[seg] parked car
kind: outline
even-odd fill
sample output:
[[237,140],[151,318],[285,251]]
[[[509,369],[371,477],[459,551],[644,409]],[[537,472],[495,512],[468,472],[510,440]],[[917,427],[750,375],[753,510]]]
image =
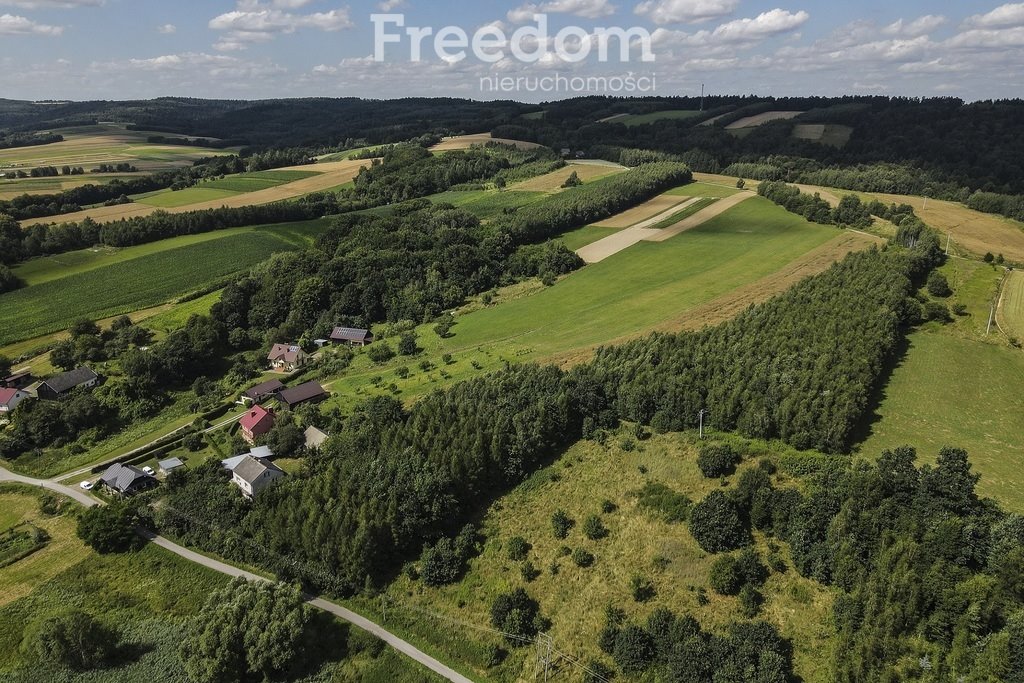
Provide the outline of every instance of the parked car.
[[143,472],[148,475],[153,476],[155,475],[155,471],[152,467],[148,466],[144,466],[142,469]]
[[79,485],[81,489],[88,491],[93,489],[94,485],[92,482],[85,480],[87,481],[82,481]]

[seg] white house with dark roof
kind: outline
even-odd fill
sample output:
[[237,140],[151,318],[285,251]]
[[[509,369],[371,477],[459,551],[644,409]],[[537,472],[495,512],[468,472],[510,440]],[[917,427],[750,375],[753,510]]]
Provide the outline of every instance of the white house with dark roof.
[[303,367],[306,363],[307,359],[307,355],[298,345],[278,344],[274,344],[267,358],[270,364],[271,368],[284,371],[291,372]]
[[260,460],[248,455],[233,469],[232,482],[240,488],[246,497],[253,498],[266,488],[275,484],[285,476],[285,472],[268,460]]

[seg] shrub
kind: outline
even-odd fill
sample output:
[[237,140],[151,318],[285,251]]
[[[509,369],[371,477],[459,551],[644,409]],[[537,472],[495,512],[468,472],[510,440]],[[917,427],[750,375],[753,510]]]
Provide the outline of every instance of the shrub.
[[763,602],[763,597],[759,590],[749,583],[741,589],[739,596],[742,615],[747,618],[754,618],[760,613]]
[[80,671],[102,668],[115,657],[120,635],[89,614],[76,609],[63,614],[46,618],[30,627],[24,643],[29,655],[35,656],[40,663],[51,664]]
[[952,319],[949,310],[945,304],[935,301],[928,301],[923,306],[923,315],[926,320],[941,322],[950,322]]
[[370,346],[367,351],[368,356],[372,362],[382,364],[387,362],[396,356],[395,351],[385,342],[380,342]]
[[141,539],[135,532],[134,527],[136,521],[134,511],[121,501],[107,506],[97,506],[85,510],[78,519],[77,535],[91,547],[101,554],[123,552],[141,547]]
[[457,580],[464,570],[467,562],[474,552],[476,541],[476,528],[471,524],[465,526],[454,539],[446,537],[441,538],[432,546],[425,546],[420,561],[420,577],[427,586],[439,586],[449,584]]
[[943,298],[950,296],[952,292],[947,279],[943,274],[938,271],[934,271],[928,276],[926,287],[928,292],[933,296]]
[[411,356],[416,355],[419,351],[416,336],[414,332],[406,332],[401,335],[398,345],[398,353],[404,356]]
[[531,561],[526,561],[521,568],[521,576],[525,582],[529,583],[538,577],[541,573],[533,564]]
[[607,514],[614,513],[617,509],[617,505],[613,501],[605,499],[601,504],[601,509],[602,513]]
[[526,643],[519,638],[531,638],[537,633],[539,625],[539,605],[521,587],[509,593],[497,596],[492,604],[491,611],[491,623],[496,628],[512,637],[505,636],[511,644],[520,646]]
[[691,533],[702,549],[710,553],[728,552],[748,544],[750,540],[749,532],[744,525],[736,505],[730,497],[721,491],[714,491],[695,506],[690,514],[689,525]]
[[572,553],[572,560],[579,568],[588,568],[592,566],[595,560],[595,558],[593,554],[586,550],[581,548],[577,548]]
[[745,583],[738,568],[736,559],[730,555],[724,555],[714,561],[709,574],[711,588],[718,594],[728,596],[736,596]]
[[571,519],[565,511],[559,509],[552,515],[552,523],[554,534],[557,539],[564,539],[568,537],[569,532],[575,524],[575,521]]
[[663,484],[654,482],[649,482],[637,493],[639,506],[656,511],[666,521],[670,523],[678,523],[686,520],[690,513],[691,501],[684,495],[674,491]]
[[585,521],[583,525],[583,530],[586,537],[591,540],[599,540],[607,537],[609,532],[597,515],[590,515]]
[[584,683],[604,683],[614,678],[614,673],[611,668],[599,661],[591,659],[587,662],[583,677]]
[[509,559],[513,561],[525,560],[532,546],[521,536],[515,536],[509,539],[507,546],[507,551]]
[[616,664],[626,673],[638,673],[643,671],[651,665],[655,656],[655,649],[653,640],[646,630],[638,626],[628,625],[620,630],[616,638],[613,656]]
[[656,590],[653,583],[645,577],[635,575],[631,578],[630,585],[630,592],[635,602],[642,603],[647,602],[654,598],[656,594]]
[[716,478],[733,474],[741,459],[739,454],[727,444],[710,444],[701,448],[697,461],[698,466],[704,476],[708,478]]
[[742,550],[736,561],[737,570],[745,583],[754,586],[762,586],[768,577],[768,569],[761,561],[760,557],[756,550],[748,547]]
[[563,184],[561,188],[572,188],[582,186],[583,182],[576,171],[573,171],[571,174]]

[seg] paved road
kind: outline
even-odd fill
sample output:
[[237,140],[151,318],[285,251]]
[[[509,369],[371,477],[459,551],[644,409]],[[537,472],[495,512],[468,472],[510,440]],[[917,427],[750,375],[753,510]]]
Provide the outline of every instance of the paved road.
[[[372,634],[445,679],[457,683],[474,683],[470,680],[387,630],[383,627],[356,613],[332,602],[313,596],[306,596],[310,605],[330,613]],[[138,533],[151,542],[187,560],[231,577],[241,577],[251,581],[268,581],[268,579],[190,550],[149,530],[139,528]],[[0,482],[12,482],[41,487],[67,496],[88,507],[98,506],[102,502],[77,488],[62,485],[53,481],[34,479],[13,473],[0,466]]]

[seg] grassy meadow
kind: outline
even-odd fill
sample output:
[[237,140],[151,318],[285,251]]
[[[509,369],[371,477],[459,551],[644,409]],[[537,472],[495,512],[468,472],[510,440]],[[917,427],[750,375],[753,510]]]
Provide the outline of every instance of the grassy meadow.
[[[739,614],[738,598],[717,596],[709,587],[708,574],[713,558],[704,553],[690,535],[685,523],[668,523],[659,513],[639,505],[637,492],[649,483],[661,484],[695,502],[722,486],[720,480],[705,480],[696,466],[695,434],[658,435],[637,444],[625,432],[609,437],[605,444],[582,440],[560,458],[490,506],[479,525],[486,540],[481,554],[470,561],[468,573],[456,584],[432,589],[403,575],[389,587],[389,618],[451,657],[472,667],[478,677],[496,680],[532,680],[538,671],[535,647],[512,648],[487,632],[490,605],[497,595],[521,587],[540,603],[542,614],[553,622],[549,631],[557,648],[582,661],[608,659],[596,645],[608,604],[624,609],[631,620],[642,621],[658,606],[693,615],[709,630],[722,629]],[[831,591],[799,576],[792,568],[784,573],[773,573],[764,589],[767,601],[762,616],[776,624],[795,646],[795,671],[807,683],[828,682],[827,668],[832,644],[829,617],[833,597]],[[507,542],[518,535],[532,545],[527,557],[540,574],[527,582],[521,572],[522,562],[509,560]],[[653,582],[657,595],[645,604],[633,601],[629,581],[637,574]],[[564,541],[554,538],[550,516],[560,508],[577,522]],[[602,540],[588,540],[580,527],[589,515],[599,515],[610,534]],[[585,548],[597,558],[591,568],[578,568],[561,548]],[[488,669],[484,656],[488,644],[508,648],[510,655],[500,666]],[[580,674],[561,662],[557,680],[578,680]],[[602,513],[602,503],[607,500],[617,507],[612,513]],[[766,556],[768,542],[758,536],[757,547]],[[700,605],[697,589],[704,589],[710,602]]]
[[161,208],[175,208],[217,200],[266,189],[316,176],[315,172],[289,170],[277,170],[238,174],[204,182],[198,185],[180,190],[163,190],[134,197],[135,203]]
[[999,323],[1005,333],[1015,338],[1019,341],[1024,341],[1024,274],[1019,271],[1014,271],[1008,274],[1004,286],[1004,290],[999,312]]

